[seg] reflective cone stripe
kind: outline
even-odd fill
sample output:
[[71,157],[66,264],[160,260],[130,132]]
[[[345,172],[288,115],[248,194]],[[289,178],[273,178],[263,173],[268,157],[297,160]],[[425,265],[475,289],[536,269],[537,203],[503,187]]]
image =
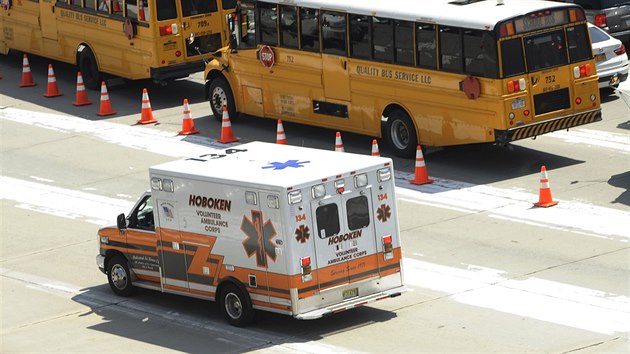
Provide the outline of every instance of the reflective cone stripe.
[[23,54],[23,67],[22,76],[21,80],[20,87],[28,87],[35,86],[36,84],[33,79],[30,67],[28,60],[27,54]]
[[541,185],[539,193],[539,201],[536,203],[534,203],[534,206],[541,207],[550,207],[559,203],[557,201],[553,201],[549,183],[549,180],[547,175],[546,166],[543,165],[541,168],[541,177],[540,181]]
[[417,145],[416,157],[415,166],[415,175],[414,179],[409,183],[417,185],[425,184],[434,182],[430,179],[429,179],[425,163],[422,152],[421,146]]
[[189,100],[185,99],[184,100],[183,106],[184,104],[183,112],[184,116],[182,124],[182,130],[178,133],[181,135],[187,135],[199,133],[199,131],[195,129],[194,124],[189,107],[188,101]]
[[340,152],[345,152],[340,132],[336,132],[335,149],[335,151]]
[[77,78],[76,95],[75,100],[72,105],[79,106],[92,104],[92,102],[88,99],[87,94],[82,77],[81,72],[77,72]]
[[217,141],[221,143],[229,143],[238,141],[241,138],[234,137],[231,126],[231,124],[226,104],[223,107],[222,122],[221,137]]
[[373,139],[372,144],[371,156],[380,156],[379,148],[378,147],[377,140],[375,139]]
[[278,120],[277,125],[277,130],[276,143],[279,144],[288,144],[284,130],[282,121],[280,120]]
[[145,88],[144,87],[142,96],[142,100],[141,119],[136,122],[140,124],[145,124],[156,123],[157,121],[154,117],[152,111],[148,95],[147,89]]
[[59,91],[58,87],[52,64],[48,64],[48,69],[47,91],[43,96],[46,97],[55,97],[60,96],[63,94]]
[[116,112],[112,110],[111,104],[109,98],[105,81],[102,81],[101,90],[100,106],[100,110],[96,114],[100,116],[104,116],[116,114]]

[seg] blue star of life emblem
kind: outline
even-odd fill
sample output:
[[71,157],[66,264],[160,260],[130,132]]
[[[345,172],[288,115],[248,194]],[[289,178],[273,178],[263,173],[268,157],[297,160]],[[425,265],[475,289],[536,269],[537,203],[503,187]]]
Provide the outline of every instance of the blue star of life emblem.
[[285,162],[270,162],[268,166],[264,166],[261,168],[265,169],[269,169],[280,170],[290,167],[297,168],[304,167],[303,165],[307,163],[310,163],[310,161],[288,160]]

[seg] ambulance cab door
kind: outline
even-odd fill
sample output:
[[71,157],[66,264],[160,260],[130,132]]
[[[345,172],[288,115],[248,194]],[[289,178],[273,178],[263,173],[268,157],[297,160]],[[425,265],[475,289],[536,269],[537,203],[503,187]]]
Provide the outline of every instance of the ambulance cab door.
[[185,248],[181,235],[178,219],[177,210],[177,202],[162,199],[158,199],[156,204],[159,221],[159,226],[156,230],[158,237],[158,248],[160,257],[162,282],[165,287],[176,290],[188,290],[187,267]]
[[285,275],[287,274],[287,267],[284,254],[284,244],[287,240],[283,240],[282,230],[281,226],[282,222],[280,204],[280,198],[277,193],[269,192],[260,192],[260,217],[252,216],[254,224],[258,223],[259,236],[258,241],[259,248],[256,255],[258,267],[265,267],[265,279],[255,279],[253,284],[250,276],[249,282],[250,287],[257,287],[261,293],[266,293],[265,302],[278,303],[277,299],[281,297],[285,293],[288,288],[288,279]]
[[343,212],[341,195],[333,195],[312,202],[311,209],[313,214],[312,218],[315,222],[315,226],[314,238],[316,259],[315,266],[319,283],[319,290],[347,284],[349,280],[347,269],[347,246],[343,236],[346,232],[341,216]]
[[379,272],[376,239],[375,226],[371,216],[373,215],[372,196],[372,188],[368,186],[362,188],[344,192],[341,197],[342,201],[344,224],[348,231],[349,236],[345,244],[348,261],[348,275],[351,283],[360,280],[368,278],[372,276],[377,276]]
[[127,227],[124,233],[128,247],[128,257],[131,270],[135,274],[138,279],[152,281],[156,282],[159,281],[159,269],[157,247],[157,238],[155,228],[153,204],[151,198],[151,194],[146,192],[138,201],[129,215]]

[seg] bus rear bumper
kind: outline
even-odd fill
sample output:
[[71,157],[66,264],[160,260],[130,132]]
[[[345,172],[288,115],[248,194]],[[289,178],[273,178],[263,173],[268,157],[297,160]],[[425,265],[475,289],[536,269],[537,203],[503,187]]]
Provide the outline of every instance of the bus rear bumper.
[[602,120],[601,108],[598,109],[558,118],[538,123],[518,127],[506,130],[495,130],[495,143],[502,145],[514,141],[534,137],[555,131],[567,129],[578,126],[595,122]]
[[200,61],[193,62],[175,65],[170,66],[161,68],[151,68],[150,74],[152,79],[157,82],[164,82],[169,80],[173,80],[188,77],[190,74],[198,72],[203,71],[205,67],[204,62],[200,60]]

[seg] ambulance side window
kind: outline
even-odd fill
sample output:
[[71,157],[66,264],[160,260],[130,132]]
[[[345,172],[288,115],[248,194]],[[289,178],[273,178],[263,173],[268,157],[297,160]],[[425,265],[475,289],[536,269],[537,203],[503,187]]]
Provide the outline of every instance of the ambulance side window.
[[[316,218],[318,231],[318,235],[323,238],[335,235],[340,232],[340,228],[338,208],[337,204],[332,203],[318,207],[316,211]],[[326,233],[322,236],[322,230]]]
[[355,230],[364,228],[370,225],[370,221],[369,206],[368,201],[366,196],[357,196],[359,197],[352,198],[346,201],[347,219],[350,230]]
[[154,222],[153,207],[151,201],[151,197],[147,196],[138,206],[132,213],[129,218],[129,228],[133,228],[151,231],[155,231]]

